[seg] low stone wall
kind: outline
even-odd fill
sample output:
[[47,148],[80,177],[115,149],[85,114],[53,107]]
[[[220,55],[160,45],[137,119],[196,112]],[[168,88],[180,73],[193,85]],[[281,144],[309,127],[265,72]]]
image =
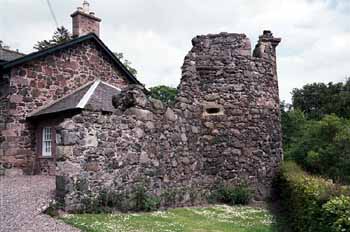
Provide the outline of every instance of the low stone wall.
[[57,196],[65,203],[67,210],[80,210],[84,201],[95,197],[106,189],[130,196],[136,186],[142,184],[148,192],[158,196],[162,199],[161,205],[165,207],[175,206],[194,205],[205,202],[211,189],[218,183],[236,184],[245,183],[254,191],[256,199],[264,199],[269,196],[272,179],[282,159],[280,118],[279,112],[278,84],[276,75],[275,50],[279,40],[273,37],[270,32],[266,32],[260,38],[252,57],[250,42],[246,35],[224,33],[216,35],[199,36],[193,39],[193,48],[185,58],[183,73],[175,106],[166,108],[162,103],[147,96],[141,87],[132,86],[114,98],[115,113],[107,115],[100,112],[86,111],[60,124],[58,150]]
[[4,78],[4,79],[0,78],[0,169],[11,168],[11,157],[5,157],[6,153],[5,150],[9,148],[8,143],[6,143],[5,138],[8,134],[7,128],[6,126],[10,119],[9,116],[9,110],[10,106],[9,97],[8,99],[10,89],[9,88],[9,82],[8,80]]
[[[164,107],[160,101],[152,99],[149,101],[146,96],[139,93],[138,101],[146,103],[145,107],[136,106],[128,109],[123,113],[119,112],[112,115],[104,115],[99,112],[86,111],[62,123],[59,132],[61,138],[58,153],[58,190],[63,190],[65,197],[65,202],[68,210],[79,208],[82,198],[99,193],[105,189],[111,189],[121,193],[133,191],[138,184],[144,185],[148,191],[157,196],[172,194],[172,197],[183,198],[173,202],[177,206],[186,205],[190,202],[202,201],[204,197],[190,198],[194,193],[200,194],[199,190],[206,186],[211,186],[214,179],[206,178],[200,173],[202,162],[196,160],[194,156],[190,155],[190,148],[195,142],[195,138],[188,137],[188,125],[174,110]],[[170,204],[164,198],[163,205]],[[174,192],[179,196],[173,196]]]

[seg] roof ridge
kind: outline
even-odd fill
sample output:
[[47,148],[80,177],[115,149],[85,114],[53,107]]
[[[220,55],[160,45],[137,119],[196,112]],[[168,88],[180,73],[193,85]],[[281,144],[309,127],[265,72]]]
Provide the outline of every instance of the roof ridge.
[[52,47],[46,49],[31,53],[16,59],[3,63],[1,63],[0,67],[0,71],[8,69],[14,66],[22,64],[32,60],[52,53],[58,50],[63,49],[84,41],[91,39],[93,39],[111,59],[113,63],[114,61],[114,65],[118,66],[125,75],[128,80],[132,83],[142,85],[137,79],[123,64],[109,49],[102,41],[101,39],[97,37],[98,36],[93,33],[89,33],[89,34],[79,37],[73,39],[64,43],[56,45]]
[[0,50],[3,50],[7,52],[15,53],[19,55],[23,55],[23,56],[27,55],[27,54],[19,52],[13,50],[7,49],[3,47],[0,47]]

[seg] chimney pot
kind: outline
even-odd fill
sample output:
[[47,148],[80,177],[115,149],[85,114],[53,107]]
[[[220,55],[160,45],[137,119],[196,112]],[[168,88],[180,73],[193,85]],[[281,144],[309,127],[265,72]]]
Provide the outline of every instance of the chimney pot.
[[84,0],[83,5],[83,11],[88,14],[90,10],[90,8],[89,10],[90,4],[85,0]]

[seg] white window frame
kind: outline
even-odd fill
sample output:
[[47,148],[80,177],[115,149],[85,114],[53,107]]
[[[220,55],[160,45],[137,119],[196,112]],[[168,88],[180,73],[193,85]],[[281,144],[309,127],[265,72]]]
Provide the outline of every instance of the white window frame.
[[49,158],[53,157],[52,156],[53,143],[52,132],[53,129],[50,127],[43,127],[42,132],[42,157]]

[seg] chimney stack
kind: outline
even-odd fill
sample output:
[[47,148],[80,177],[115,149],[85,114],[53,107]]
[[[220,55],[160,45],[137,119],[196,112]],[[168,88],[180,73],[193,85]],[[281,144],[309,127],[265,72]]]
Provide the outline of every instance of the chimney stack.
[[82,7],[78,7],[76,11],[71,15],[72,19],[73,27],[73,37],[79,37],[90,33],[94,33],[98,36],[99,36],[100,30],[100,25],[101,19],[96,17],[94,12],[90,12],[90,5],[88,1],[84,0],[83,5]]

